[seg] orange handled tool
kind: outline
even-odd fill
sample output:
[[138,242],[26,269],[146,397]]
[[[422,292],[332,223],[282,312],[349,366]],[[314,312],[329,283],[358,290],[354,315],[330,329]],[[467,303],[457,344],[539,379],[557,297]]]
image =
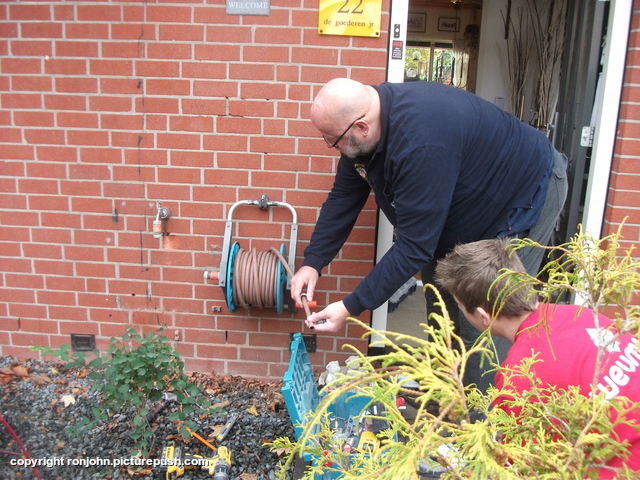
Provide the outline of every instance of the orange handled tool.
[[[316,307],[316,301],[312,301],[310,302],[308,301],[305,293],[301,294],[302,305],[305,311],[306,316],[309,317],[311,314],[310,307]],[[317,322],[318,324],[327,322],[325,321],[327,320],[322,319]],[[309,326],[310,330],[314,330],[314,326]],[[299,307],[300,305],[296,303],[296,306]]]
[[302,305],[296,303],[296,308],[304,308],[307,317],[311,315],[310,308],[314,308],[318,305],[316,301],[308,301],[305,293],[302,293],[301,296],[302,301]]

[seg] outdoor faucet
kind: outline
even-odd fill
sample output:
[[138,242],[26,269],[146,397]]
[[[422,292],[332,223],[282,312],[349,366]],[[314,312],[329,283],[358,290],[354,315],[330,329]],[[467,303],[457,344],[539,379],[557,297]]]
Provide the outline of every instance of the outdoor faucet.
[[153,222],[153,234],[155,238],[162,238],[166,233],[166,220],[171,216],[171,212],[169,208],[161,206],[161,202],[159,200],[157,203],[158,207],[156,216]]

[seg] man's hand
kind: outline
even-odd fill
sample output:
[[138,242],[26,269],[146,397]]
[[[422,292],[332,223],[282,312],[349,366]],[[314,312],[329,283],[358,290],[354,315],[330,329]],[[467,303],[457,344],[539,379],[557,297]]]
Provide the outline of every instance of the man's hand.
[[298,305],[302,305],[301,294],[306,287],[307,301],[312,301],[315,288],[319,275],[318,271],[314,268],[307,266],[302,266],[292,278],[291,281],[291,297]]
[[[323,310],[319,312],[313,313],[306,319],[305,323],[310,327],[314,327],[315,330],[321,332],[337,332],[344,326],[346,319],[350,314],[341,300],[331,304]],[[324,323],[317,323],[320,321],[324,321]]]

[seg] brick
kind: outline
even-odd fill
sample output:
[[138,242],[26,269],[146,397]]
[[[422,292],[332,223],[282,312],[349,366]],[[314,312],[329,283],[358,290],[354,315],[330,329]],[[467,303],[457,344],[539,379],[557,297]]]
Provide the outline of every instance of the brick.
[[18,210],[26,208],[26,200],[24,196],[18,195],[8,195],[0,194],[0,204],[2,204],[4,208],[9,209],[18,209]]
[[[136,98],[135,103],[135,111],[140,112],[176,114],[180,112],[180,103],[178,99],[172,98],[151,97],[149,98]],[[188,114],[192,112],[182,110],[184,114]],[[143,99],[144,101],[144,105],[142,105]]]
[[273,117],[275,112],[273,102],[256,100],[229,100],[229,115],[244,117],[246,116],[251,117]]
[[33,262],[34,272],[38,274],[47,275],[73,276],[73,266],[71,263],[64,261],[48,260],[44,260],[37,258]]
[[[141,60],[135,61],[135,75],[142,77],[168,77],[172,78],[180,76],[180,65],[176,62],[161,61]],[[160,58],[165,59],[165,56],[156,56],[150,58]]]
[[152,79],[146,79],[146,91],[148,95],[189,95],[190,91],[190,84],[188,80],[168,79]]
[[136,311],[132,313],[132,325],[150,325],[157,326],[171,323],[171,315],[165,312],[153,311]]
[[205,30],[204,25],[183,25],[161,24],[158,27],[158,39],[162,41],[181,41],[198,43],[203,41],[204,39]]
[[293,65],[277,65],[276,70],[276,81],[282,82],[297,83],[299,82],[299,66]]
[[[295,147],[295,141],[293,138],[283,137],[275,137],[271,138],[267,137],[254,137],[250,139],[250,151],[255,152],[265,152],[288,153],[294,151]],[[275,142],[274,139],[278,139]]]
[[244,61],[251,62],[287,63],[291,61],[288,46],[272,46],[268,47],[263,45],[246,45],[243,49],[243,57]]
[[[201,44],[194,47],[194,60],[201,61],[229,62],[240,61],[241,57],[241,47],[238,45],[225,44],[223,49],[219,44]],[[222,70],[218,68],[212,71],[211,79],[212,78],[226,79],[226,68]],[[225,72],[225,75],[221,74],[221,70]]]
[[[37,109],[42,107],[41,95],[37,94],[20,94],[13,93],[9,94],[0,94],[0,100],[2,100],[3,108],[12,109]],[[49,113],[47,115],[52,116]]]
[[45,66],[45,73],[52,75],[87,75],[86,62],[87,61],[78,59],[57,59],[52,57],[46,60],[44,64]]
[[65,138],[63,130],[50,130],[52,129],[41,130],[25,129],[24,134],[25,139],[28,143],[33,144],[48,144],[61,145],[65,143]]
[[232,63],[229,67],[229,78],[233,79],[252,80],[273,81],[275,73],[273,65],[263,64],[257,64],[249,65],[238,63]]
[[196,348],[196,356],[203,358],[230,359],[234,360],[238,358],[238,350],[236,346],[198,344]]
[[5,286],[11,288],[15,288],[19,289],[23,288],[34,289],[39,289],[43,288],[44,284],[43,277],[36,275],[14,274],[10,272],[5,272]]
[[186,149],[199,150],[201,146],[201,137],[198,135],[168,133],[170,134],[157,134],[157,141],[158,147],[163,148]]
[[[133,106],[132,99],[127,97],[105,96],[91,96],[89,99],[89,110],[104,112],[129,112],[133,110]],[[122,121],[123,117],[119,115],[115,115],[111,116],[107,115],[101,115],[101,119],[107,123],[102,128],[113,129],[120,124],[115,122],[118,122]],[[133,126],[138,126],[142,124],[142,120],[133,118],[130,118],[128,122],[130,126],[128,127],[126,122],[122,122],[125,123],[119,128],[133,128]]]
[[21,38],[35,38],[39,39],[46,38],[62,38],[62,24],[58,23],[40,22],[23,22],[21,25]]
[[0,128],[0,138],[2,138],[5,143],[22,143],[22,130],[18,128]]
[[52,80],[48,77],[36,76],[14,75],[11,79],[11,89],[14,91],[33,91],[40,92],[52,90]]
[[300,30],[293,28],[285,27],[287,28],[278,28],[270,27],[266,28],[256,27],[253,41],[258,44],[278,44],[295,45],[300,43],[301,35]]
[[59,4],[53,6],[54,14],[54,20],[60,21],[69,20],[73,20],[75,17],[75,10],[73,5],[65,5]]
[[100,84],[100,90],[103,94],[140,95],[143,93],[142,89],[142,85],[138,80],[134,79],[112,78],[100,78],[99,82]]
[[[220,115],[225,115],[227,112],[227,101],[223,100],[213,100],[201,99],[197,100],[191,99],[183,99],[181,103],[182,103],[184,113],[190,115],[209,115],[213,116]],[[201,91],[197,95],[204,95]]]
[[23,111],[21,112],[15,112],[14,117],[15,124],[19,126],[44,127],[54,127],[54,115],[50,112],[39,112]]
[[87,109],[86,97],[79,95],[69,95],[49,94],[44,96],[44,105],[46,109],[55,110],[83,111]]
[[69,23],[65,25],[65,38],[92,39],[109,39],[109,27],[107,24],[99,23],[89,23],[91,22],[82,23],[76,22],[78,23]]
[[259,82],[254,83],[246,83],[242,84],[240,94],[241,92],[241,98],[246,99],[263,99],[273,100],[286,98],[286,89],[285,85],[277,84],[266,84]]
[[[79,157],[82,162],[111,163],[122,163],[122,155],[121,151],[117,149],[99,148],[82,148],[79,153]],[[76,137],[81,138],[81,135]]]
[[207,168],[213,168],[214,164],[213,160],[214,157],[212,152],[195,152],[175,151],[170,153],[170,164],[174,166],[183,166]]
[[[98,42],[76,41],[61,41],[59,40],[55,42],[55,51],[58,56],[67,57],[76,57],[85,58],[98,57],[100,50]],[[83,36],[78,38],[84,38]]]
[[133,64],[129,59],[125,60],[111,60],[91,59],[89,63],[89,70],[91,75],[118,76],[129,76],[133,75]]
[[169,119],[171,131],[198,132],[213,132],[213,119],[208,116],[188,116],[182,115],[180,116],[173,116]]
[[175,22],[189,24],[191,21],[191,7],[178,7],[174,5],[171,6],[149,5],[145,8],[147,16],[147,21],[153,23],[173,23]]
[[227,185],[231,186],[240,185],[245,185],[248,181],[249,175],[247,171],[237,170],[227,170],[216,169],[212,170],[208,170],[204,172],[204,182],[209,185]]
[[273,345],[268,348],[260,348],[253,346],[249,348],[239,348],[239,359],[244,361],[259,362],[271,362],[278,363],[283,361],[282,349],[276,349]]
[[56,115],[57,124],[61,127],[81,128],[98,128],[98,116],[93,113],[69,112],[57,112]]
[[[217,26],[209,26],[206,30],[206,42],[212,44],[218,43],[231,45],[250,44],[252,43],[252,28],[247,26],[227,26],[224,28],[220,28]],[[283,42],[274,42],[278,44]]]
[[112,5],[99,4],[95,5],[77,5],[77,19],[82,22],[110,22],[117,23],[122,21],[121,8],[119,5]]
[[46,194],[55,195],[59,193],[58,187],[58,183],[56,180],[34,179],[30,179],[19,179],[18,182],[19,192],[24,194],[31,193]]
[[147,57],[153,59],[162,59],[185,60],[193,58],[191,44],[185,43],[178,43],[173,42],[169,43],[159,43],[149,44],[147,47]]
[[21,321],[21,319],[30,318],[36,318],[38,319],[47,318],[47,313],[48,307],[43,305],[37,305],[23,302],[21,303],[14,303],[9,305],[9,315],[15,317]]
[[55,89],[57,92],[68,93],[76,93],[80,92],[91,93],[95,93],[98,91],[97,86],[97,79],[84,77],[63,77],[55,79]]
[[[140,45],[136,42],[116,42],[113,41],[109,42],[103,42],[101,45],[101,53],[102,58],[136,58],[140,56]],[[114,27],[112,24],[112,38],[117,38],[113,36]]]
[[50,6],[45,4],[41,5],[9,4],[9,19],[16,21],[19,20],[36,21],[51,20]]
[[2,58],[0,62],[4,74],[18,73],[25,74],[42,74],[41,66],[41,62],[39,59],[19,58]]

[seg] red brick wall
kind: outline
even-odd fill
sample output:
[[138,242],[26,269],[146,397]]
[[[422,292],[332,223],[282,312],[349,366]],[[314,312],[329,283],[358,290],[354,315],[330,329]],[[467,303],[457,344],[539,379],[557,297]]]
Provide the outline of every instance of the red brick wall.
[[622,232],[623,238],[622,244],[625,249],[632,247],[637,248],[640,241],[640,188],[640,125],[638,121],[640,117],[640,0],[634,0],[622,93],[617,134],[612,162],[612,167],[603,230],[603,236],[615,233],[623,222]]
[[[190,370],[280,378],[287,365],[289,333],[302,331],[302,313],[277,315],[275,309],[229,311],[217,283],[203,281],[204,270],[219,267],[226,215],[230,206],[238,200],[257,200],[262,193],[295,206],[299,217],[298,258],[308,242],[320,206],[331,184],[336,161],[308,120],[309,105],[321,85],[332,77],[347,76],[372,84],[385,80],[389,0],[383,2],[381,38],[330,36],[317,34],[318,1],[272,0],[270,16],[226,15],[224,0],[163,1],[3,2],[0,6],[0,252],[0,354],[30,357],[29,346],[70,344],[70,333],[94,333],[102,349],[131,324],[143,330],[166,324]],[[371,266],[375,231],[375,207],[370,203],[340,257],[322,278],[316,298],[322,306],[347,294]],[[290,217],[288,210],[241,207],[233,214],[238,228],[233,237],[245,248],[255,247],[260,251],[288,242]],[[317,353],[310,356],[317,366],[348,355],[340,348],[347,340],[366,349],[357,329],[350,327],[339,336],[319,335]],[[172,211],[166,238],[154,239],[151,228],[157,200]]]

